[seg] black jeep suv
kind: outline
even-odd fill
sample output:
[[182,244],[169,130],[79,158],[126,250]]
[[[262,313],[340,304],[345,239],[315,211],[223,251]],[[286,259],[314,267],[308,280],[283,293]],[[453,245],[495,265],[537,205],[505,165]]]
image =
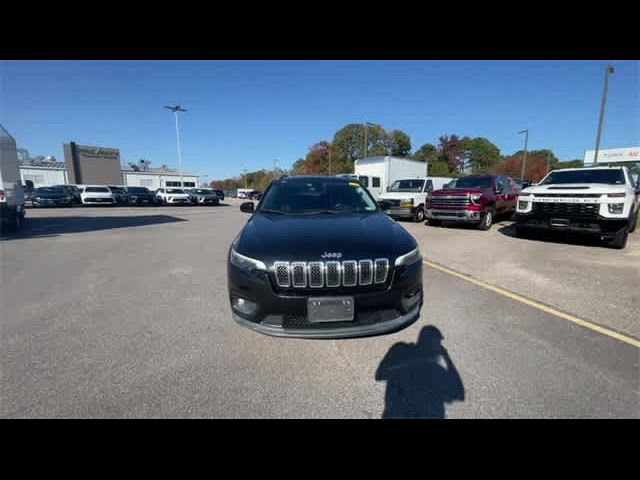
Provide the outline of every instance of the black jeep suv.
[[229,251],[227,271],[230,303],[234,320],[244,326],[268,335],[314,338],[335,338],[365,336],[398,330],[416,320],[422,305],[422,258],[414,238],[401,226],[382,211],[369,193],[359,182],[340,177],[280,177],[271,183],[256,208],[253,202],[242,203],[241,210],[253,214],[234,241]]

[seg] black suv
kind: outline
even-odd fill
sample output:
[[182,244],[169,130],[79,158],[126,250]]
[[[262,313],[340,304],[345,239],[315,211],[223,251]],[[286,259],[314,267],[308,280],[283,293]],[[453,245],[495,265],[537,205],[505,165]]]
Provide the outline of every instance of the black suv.
[[244,326],[268,335],[314,338],[334,338],[363,336],[395,331],[418,319],[422,301],[422,259],[415,240],[404,228],[385,214],[370,194],[359,182],[340,177],[280,177],[270,184],[256,208],[253,202],[241,203],[240,210],[253,214],[234,241],[229,251],[227,270],[229,295],[234,320]]

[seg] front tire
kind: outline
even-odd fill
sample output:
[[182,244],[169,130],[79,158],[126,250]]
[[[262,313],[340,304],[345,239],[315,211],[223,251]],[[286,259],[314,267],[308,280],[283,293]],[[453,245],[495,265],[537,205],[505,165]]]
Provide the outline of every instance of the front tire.
[[494,209],[490,208],[485,211],[485,212],[479,225],[478,226],[479,229],[484,231],[488,231],[491,227],[492,226],[495,214]]
[[425,214],[424,209],[423,207],[418,207],[415,212],[413,220],[418,223],[423,222],[425,218]]
[[624,249],[626,246],[629,234],[629,229],[625,228],[613,238],[607,241],[607,246],[614,249]]
[[638,215],[639,213],[637,209],[635,213],[632,217],[632,221],[631,219],[629,230],[629,233],[633,233],[635,230],[637,225]]

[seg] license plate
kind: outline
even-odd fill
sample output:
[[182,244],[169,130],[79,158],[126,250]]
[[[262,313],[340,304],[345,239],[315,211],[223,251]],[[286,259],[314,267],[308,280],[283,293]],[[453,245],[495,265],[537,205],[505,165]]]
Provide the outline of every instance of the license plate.
[[307,310],[309,322],[313,323],[328,322],[345,322],[354,320],[354,302],[353,297],[312,297],[308,299],[308,306]]
[[568,227],[569,225],[569,220],[567,219],[561,219],[553,218],[551,219],[550,220],[550,225],[553,227]]

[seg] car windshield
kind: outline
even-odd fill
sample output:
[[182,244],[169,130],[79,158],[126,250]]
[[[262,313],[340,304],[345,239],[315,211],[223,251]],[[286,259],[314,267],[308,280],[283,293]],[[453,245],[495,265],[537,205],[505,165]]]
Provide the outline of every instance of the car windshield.
[[111,191],[106,187],[86,187],[85,190],[86,193],[108,193]]
[[119,193],[123,191],[124,189],[120,187],[111,187],[111,186],[109,187],[112,192],[116,192]]
[[168,188],[166,191],[167,193],[172,194],[183,194],[184,192],[184,190],[183,189],[175,188]]
[[201,194],[208,194],[212,193],[212,191],[207,189],[192,189],[191,191],[192,193]]
[[150,191],[145,187],[129,187],[128,190],[129,193],[134,193],[138,194],[143,193],[150,193]]
[[388,190],[390,192],[421,192],[423,188],[424,184],[424,180],[410,179],[403,180],[398,180],[394,182]]
[[492,177],[464,177],[456,180],[455,188],[490,188],[492,183]]
[[41,187],[36,189],[35,189],[34,193],[37,194],[51,194],[64,195],[65,191],[61,188],[55,187]]
[[583,170],[571,170],[551,172],[539,185],[560,184],[592,184],[596,183],[600,184],[621,185],[625,183],[625,178],[621,169],[594,169],[592,170],[587,169]]
[[377,205],[370,195],[359,183],[329,179],[307,179],[303,180],[284,180],[273,184],[261,201],[260,210],[282,213],[298,213],[302,214],[319,213],[337,213],[372,212],[377,210]]

